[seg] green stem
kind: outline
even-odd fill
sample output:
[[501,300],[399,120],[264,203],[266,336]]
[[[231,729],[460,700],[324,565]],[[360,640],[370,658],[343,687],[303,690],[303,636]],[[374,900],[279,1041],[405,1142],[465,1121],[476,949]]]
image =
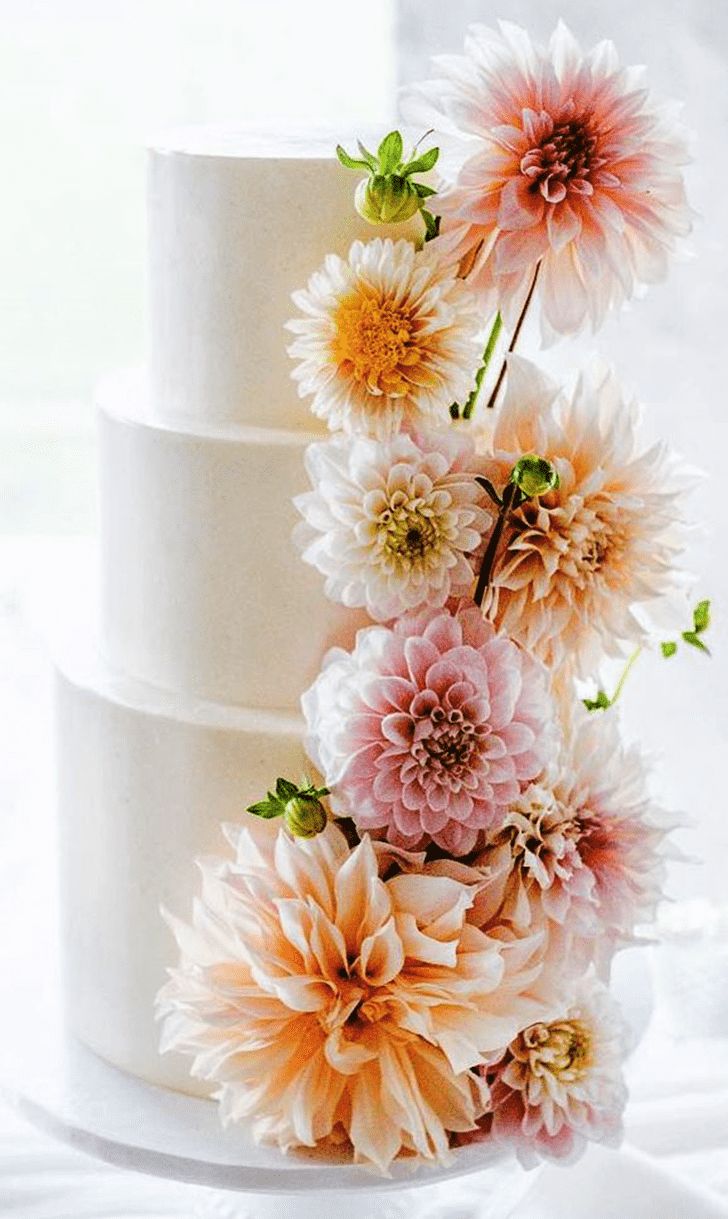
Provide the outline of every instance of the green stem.
[[476,375],[476,382],[475,387],[466,401],[463,411],[463,419],[470,419],[472,415],[483,381],[493,355],[501,333],[503,324],[501,315],[498,310],[489,334],[481,363]]
[[610,705],[614,705],[620,697],[628,677],[634,665],[642,652],[642,647],[638,646],[630,656],[621,675],[616,687],[613,695],[610,701]]
[[598,692],[595,699],[584,698],[583,703],[589,711],[606,710],[610,708],[617,702],[621,695],[628,677],[642,650],[642,646],[638,646],[628,659],[611,698],[601,688]]

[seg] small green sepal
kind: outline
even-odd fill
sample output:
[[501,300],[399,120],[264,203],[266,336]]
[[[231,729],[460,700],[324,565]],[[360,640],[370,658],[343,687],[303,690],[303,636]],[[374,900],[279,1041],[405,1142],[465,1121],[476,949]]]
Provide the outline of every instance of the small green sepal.
[[669,658],[675,655],[678,649],[677,643],[673,641],[665,641],[660,644],[662,654],[664,658]]

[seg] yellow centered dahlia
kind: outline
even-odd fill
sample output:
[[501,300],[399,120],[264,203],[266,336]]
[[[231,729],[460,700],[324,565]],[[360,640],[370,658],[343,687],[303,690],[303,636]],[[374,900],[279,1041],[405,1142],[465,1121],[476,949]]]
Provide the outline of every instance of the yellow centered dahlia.
[[454,268],[445,269],[427,250],[417,251],[411,242],[377,238],[367,243],[354,242],[346,260],[332,254],[311,278],[306,289],[292,295],[303,316],[286,324],[297,337],[287,350],[298,363],[293,372],[301,397],[312,397],[311,409],[333,429],[369,433],[385,439],[402,427],[425,421],[446,423],[451,403],[465,401],[473,387],[482,348],[482,319],[473,294],[455,274]]
[[512,1145],[527,1168],[540,1158],[576,1160],[590,1140],[616,1145],[621,1137],[622,1116],[627,1096],[621,1068],[625,1053],[625,1029],[620,1013],[604,987],[589,977],[578,984],[573,1003],[561,1018],[547,1022],[538,1022],[524,1029],[485,1071],[490,1087],[490,1112],[481,1125],[486,1137]]
[[224,1122],[250,1118],[256,1138],[288,1148],[348,1142],[357,1161],[372,1163],[384,1172],[399,1153],[414,1153],[429,1160],[446,1158],[452,1135],[472,1131],[487,1108],[487,1087],[476,1069],[531,1021],[545,1017],[550,1009],[537,992],[547,944],[543,934],[516,940],[486,934],[466,920],[476,889],[449,877],[399,873],[382,880],[376,852],[367,836],[353,851],[333,824],[313,840],[292,839],[277,824],[250,819],[243,829],[228,828],[235,859],[202,861],[203,889],[190,926],[169,919],[181,949],[181,961],[158,1000],[165,1027],[161,1046],[193,1055],[192,1074],[216,1082]]
[[571,397],[558,391],[534,365],[517,357],[510,357],[506,396],[492,438],[493,458],[485,462],[487,477],[501,487],[521,454],[535,452],[551,461],[559,476],[559,486],[539,498],[526,500],[510,517],[505,543],[497,558],[487,604],[488,615],[509,637],[514,638],[554,670],[566,664],[580,676],[593,675],[604,655],[623,656],[626,648],[645,641],[651,630],[685,618],[685,575],[676,570],[676,559],[685,546],[679,494],[689,487],[675,456],[661,444],[641,451],[635,437],[636,408],[624,400],[612,374],[596,369],[580,378]]
[[681,167],[687,159],[684,139],[667,107],[655,106],[644,87],[641,69],[620,67],[613,44],[604,42],[584,53],[564,24],[559,23],[547,47],[535,45],[525,30],[503,21],[498,31],[475,25],[469,32],[463,56],[448,56],[436,61],[442,77],[416,89],[408,103],[407,119],[438,131],[438,144],[452,147],[451,174],[433,204],[441,216],[441,235],[435,243],[446,257],[456,258],[493,311],[498,306],[512,327],[539,266],[538,289],[544,337],[575,332],[589,319],[596,329],[609,309],[633,295],[637,283],[651,283],[663,277],[675,240],[690,231],[691,217],[686,201]]

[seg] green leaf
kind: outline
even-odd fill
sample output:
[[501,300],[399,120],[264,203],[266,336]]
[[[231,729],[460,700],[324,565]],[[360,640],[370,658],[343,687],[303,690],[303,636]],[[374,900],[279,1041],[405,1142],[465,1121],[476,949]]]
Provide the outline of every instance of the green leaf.
[[283,810],[283,805],[277,800],[266,799],[266,800],[255,803],[247,807],[247,812],[266,819],[270,819],[282,814]]
[[605,710],[611,706],[611,701],[608,696],[603,690],[599,690],[595,699],[583,699],[584,705],[588,711]]
[[428,241],[433,239],[439,235],[440,217],[436,217],[426,209],[422,208],[421,213],[425,224],[426,232],[425,240]]
[[433,168],[439,158],[440,148],[434,147],[408,163],[403,170],[403,176],[410,176],[415,173],[422,173],[427,172]]
[[685,642],[710,656],[710,652],[708,648],[699,637],[696,631],[687,631],[682,633],[682,637]]
[[438,193],[436,189],[425,184],[416,182],[410,184],[412,188],[420,198],[427,198],[437,194]]
[[278,798],[284,802],[299,794],[299,789],[297,785],[283,778],[278,777],[276,784],[276,794]]
[[356,141],[361,155],[373,173],[378,172],[379,166],[377,159],[363,144],[361,141]]
[[665,641],[660,644],[663,657],[668,658],[674,656],[678,649],[678,644],[674,641]]
[[694,631],[699,634],[707,630],[710,625],[710,600],[705,599],[699,602],[693,612]]
[[379,163],[380,173],[385,174],[395,172],[401,161],[403,149],[403,141],[399,130],[394,130],[385,136],[379,145],[377,154]]
[[336,154],[341,164],[348,169],[358,169],[368,170],[371,168],[370,164],[364,160],[351,157],[341,145],[336,145]]

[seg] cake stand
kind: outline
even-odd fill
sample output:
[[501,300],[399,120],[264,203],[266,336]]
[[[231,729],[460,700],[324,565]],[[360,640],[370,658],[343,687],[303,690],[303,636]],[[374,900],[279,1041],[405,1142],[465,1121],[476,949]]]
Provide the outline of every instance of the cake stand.
[[[0,1093],[21,1116],[72,1147],[120,1168],[163,1178],[183,1189],[182,1213],[201,1219],[330,1219],[426,1219],[505,1219],[535,1185],[536,1174],[524,1172],[512,1154],[475,1144],[455,1150],[451,1165],[414,1167],[399,1161],[388,1179],[362,1168],[313,1153],[283,1155],[277,1149],[258,1147],[243,1126],[222,1130],[216,1103],[152,1086],[107,1064],[68,1035],[64,1029],[57,952],[44,903],[23,911],[16,901],[2,925],[24,932],[13,953],[6,942],[0,955]],[[624,953],[617,959],[615,990],[625,1003],[636,1043],[647,1023],[651,999],[646,973],[638,954]]]
[[505,1219],[534,1184],[535,1176],[522,1170],[512,1154],[497,1154],[475,1144],[455,1151],[452,1165],[414,1168],[398,1163],[386,1180],[365,1169],[313,1153],[284,1155],[275,1148],[259,1148],[242,1126],[222,1130],[216,1103],[155,1087],[112,1067],[69,1036],[64,1030],[58,973],[47,966],[59,957],[35,930],[30,922],[21,954],[0,960],[0,1094],[22,1116],[47,1133],[78,1150],[123,1169],[167,1179],[183,1214],[208,1219],[339,1219],[480,1219]]

